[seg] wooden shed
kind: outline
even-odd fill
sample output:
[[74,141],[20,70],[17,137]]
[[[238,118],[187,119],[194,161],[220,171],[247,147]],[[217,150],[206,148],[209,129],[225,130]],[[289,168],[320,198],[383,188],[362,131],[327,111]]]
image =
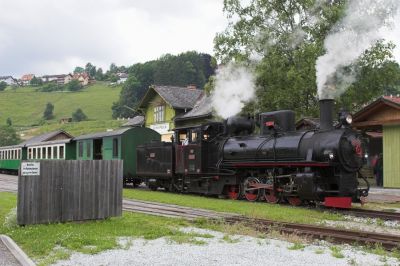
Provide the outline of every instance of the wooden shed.
[[[374,139],[376,140],[381,134],[382,138],[383,168],[383,186],[387,188],[400,188],[400,97],[389,96],[385,96],[379,98],[356,113],[353,120],[353,126],[358,129],[365,131],[368,135],[379,136]],[[369,154],[372,156],[375,154]]]

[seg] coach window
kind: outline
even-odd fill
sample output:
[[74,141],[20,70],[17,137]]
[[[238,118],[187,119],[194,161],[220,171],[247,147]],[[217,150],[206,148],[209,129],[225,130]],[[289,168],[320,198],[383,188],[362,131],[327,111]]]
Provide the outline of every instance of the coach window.
[[113,158],[117,158],[119,153],[118,148],[118,138],[114,138],[113,141]]
[[37,159],[41,159],[42,157],[41,152],[41,148],[39,148],[41,147],[37,148]]
[[32,148],[33,153],[32,154],[32,159],[36,159],[36,148]]
[[64,157],[64,146],[59,146],[59,150],[60,148],[59,153],[59,157],[60,159],[64,159],[65,155]]
[[83,143],[81,140],[78,145],[78,155],[81,159],[83,156]]
[[58,147],[57,146],[53,146],[53,159],[58,159]]
[[46,148],[44,147],[42,147],[42,159],[47,159],[46,150]]
[[47,147],[47,159],[52,159],[51,152],[51,147]]
[[17,159],[21,159],[21,151],[19,148],[17,151]]
[[3,153],[4,152],[0,151],[0,160],[4,159],[2,157]]
[[86,155],[89,159],[91,156],[91,143],[89,140],[86,144],[86,153],[87,153]]

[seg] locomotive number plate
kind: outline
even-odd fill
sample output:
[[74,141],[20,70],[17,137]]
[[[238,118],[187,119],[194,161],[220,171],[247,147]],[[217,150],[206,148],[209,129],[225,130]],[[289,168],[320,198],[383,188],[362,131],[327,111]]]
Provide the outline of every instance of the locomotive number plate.
[[194,160],[195,159],[195,155],[194,154],[190,154],[188,157],[189,160]]

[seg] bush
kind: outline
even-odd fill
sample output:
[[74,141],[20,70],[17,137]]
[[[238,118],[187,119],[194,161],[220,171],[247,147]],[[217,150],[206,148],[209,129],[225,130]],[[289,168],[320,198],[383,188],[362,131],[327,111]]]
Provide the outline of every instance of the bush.
[[64,90],[64,87],[61,85],[57,85],[56,83],[52,82],[51,83],[47,83],[47,84],[37,89],[37,91],[44,92],[60,91]]
[[45,109],[44,114],[43,112],[43,117],[45,120],[49,120],[53,118],[54,117],[53,113],[54,107],[54,105],[49,102],[46,106]]
[[66,86],[66,90],[71,91],[78,91],[82,89],[83,87],[78,80],[73,80],[69,82]]
[[74,122],[78,122],[82,121],[87,120],[87,117],[79,107],[72,115],[72,119]]
[[4,91],[7,86],[8,86],[6,82],[2,81],[0,83],[0,91]]
[[19,143],[20,143],[21,140],[20,139],[13,127],[9,126],[0,126],[0,146],[6,146],[15,145]]

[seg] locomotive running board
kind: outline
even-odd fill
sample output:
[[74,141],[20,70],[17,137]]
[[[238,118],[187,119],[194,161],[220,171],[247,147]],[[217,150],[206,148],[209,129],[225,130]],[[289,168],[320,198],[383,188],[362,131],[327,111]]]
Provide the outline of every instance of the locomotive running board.
[[352,200],[352,198],[350,197],[325,197],[324,204],[325,207],[329,207],[346,209],[351,208]]

